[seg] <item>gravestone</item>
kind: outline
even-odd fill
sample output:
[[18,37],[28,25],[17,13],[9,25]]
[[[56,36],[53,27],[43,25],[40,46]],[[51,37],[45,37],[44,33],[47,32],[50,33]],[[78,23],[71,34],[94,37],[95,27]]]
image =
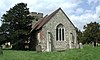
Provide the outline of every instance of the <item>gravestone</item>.
[[94,47],[94,42],[92,42],[92,46]]
[[82,43],[79,43],[79,48],[82,49],[83,49],[83,47]]
[[4,54],[3,53],[2,47],[0,45],[0,55]]
[[37,45],[36,48],[37,53],[38,52],[42,52],[42,50],[41,45]]

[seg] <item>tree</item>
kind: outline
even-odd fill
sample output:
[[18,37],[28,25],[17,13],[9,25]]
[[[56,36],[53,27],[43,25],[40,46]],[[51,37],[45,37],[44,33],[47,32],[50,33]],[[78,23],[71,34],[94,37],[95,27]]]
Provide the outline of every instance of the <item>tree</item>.
[[25,40],[28,40],[28,34],[31,29],[31,25],[32,19],[30,19],[29,15],[28,17],[29,12],[29,8],[27,8],[27,4],[23,3],[19,3],[17,4],[12,8],[10,8],[10,10],[6,12],[7,13],[3,15],[2,18],[2,23],[3,23],[1,27],[1,31],[3,36],[4,34],[4,33],[8,35],[5,37],[8,37],[4,39],[7,41],[8,40],[9,41],[13,44],[13,48],[18,49],[24,49],[24,46],[23,45]]
[[98,30],[99,28],[99,30],[97,34],[97,43],[100,43],[100,24],[99,24],[98,28],[99,26]]
[[76,31],[78,36],[77,35],[78,43],[84,43],[83,40],[82,32],[77,28],[76,27]]
[[100,37],[99,33],[100,35],[100,28],[99,23],[93,22],[90,23],[84,26],[84,28],[83,35],[86,43],[89,43],[94,42],[94,46],[96,46],[96,43]]

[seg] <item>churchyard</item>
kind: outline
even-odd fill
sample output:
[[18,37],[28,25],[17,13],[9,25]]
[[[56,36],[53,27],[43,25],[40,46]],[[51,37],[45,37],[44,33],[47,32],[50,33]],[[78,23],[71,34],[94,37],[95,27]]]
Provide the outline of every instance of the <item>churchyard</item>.
[[0,55],[0,60],[100,60],[100,46],[96,47],[90,46],[91,45],[87,45],[82,48],[84,49],[69,49],[65,51],[57,52],[41,52],[37,53],[36,51],[24,51],[10,50],[3,50],[3,55]]

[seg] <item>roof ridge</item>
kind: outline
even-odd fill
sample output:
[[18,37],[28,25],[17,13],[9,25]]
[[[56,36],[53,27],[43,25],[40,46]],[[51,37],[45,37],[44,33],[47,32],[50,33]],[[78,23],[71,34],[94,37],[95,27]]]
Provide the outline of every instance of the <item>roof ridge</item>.
[[47,15],[42,18],[36,23],[35,24],[30,32],[31,32],[37,27],[38,27],[41,22],[42,22],[44,18],[47,18],[45,17],[49,15]]
[[40,28],[44,25],[56,14],[61,8],[59,8],[52,13],[44,18],[42,23],[40,24],[39,25],[36,30]]
[[50,21],[51,18],[60,10],[63,12],[68,19],[72,24],[75,28],[75,26],[73,24],[64,12],[61,8],[59,8],[53,12],[49,15],[47,15],[37,22],[33,27],[31,31],[31,33],[34,29],[37,30],[44,26],[48,21]]

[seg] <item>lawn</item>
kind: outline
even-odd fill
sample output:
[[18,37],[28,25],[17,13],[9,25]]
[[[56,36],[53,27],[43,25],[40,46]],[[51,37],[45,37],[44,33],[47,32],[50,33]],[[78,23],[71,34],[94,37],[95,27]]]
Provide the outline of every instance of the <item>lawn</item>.
[[100,46],[98,47],[85,46],[83,49],[74,49],[68,50],[61,52],[43,52],[39,53],[32,51],[23,51],[9,50],[3,50],[3,53],[5,54],[1,55],[0,56],[0,60],[100,60]]

